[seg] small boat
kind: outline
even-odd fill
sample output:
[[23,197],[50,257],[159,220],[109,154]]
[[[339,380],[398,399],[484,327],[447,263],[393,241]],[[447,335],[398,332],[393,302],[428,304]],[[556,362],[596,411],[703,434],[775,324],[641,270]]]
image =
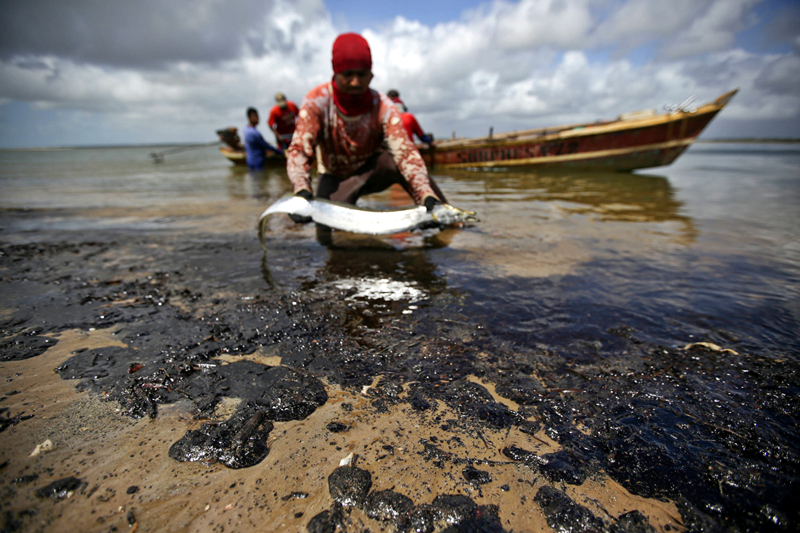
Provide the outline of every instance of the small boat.
[[244,150],[240,150],[234,149],[228,146],[220,147],[220,151],[224,157],[225,157],[235,165],[240,166],[246,166],[246,154]]
[[697,108],[692,106],[693,96],[678,105],[668,107],[668,112],[658,114],[654,109],[623,114],[614,120],[511,132],[493,135],[491,129],[488,137],[437,141],[434,145],[420,150],[429,169],[458,168],[526,167],[553,167],[621,171],[669,165],[692,143],[712,119],[730,100],[739,89],[721,95],[713,102]]
[[[247,166],[245,149],[237,133],[237,128],[230,127],[216,131],[219,138],[225,145],[220,148],[220,153],[236,166]],[[266,155],[266,167],[273,168],[285,167],[286,163],[285,156],[268,152]]]

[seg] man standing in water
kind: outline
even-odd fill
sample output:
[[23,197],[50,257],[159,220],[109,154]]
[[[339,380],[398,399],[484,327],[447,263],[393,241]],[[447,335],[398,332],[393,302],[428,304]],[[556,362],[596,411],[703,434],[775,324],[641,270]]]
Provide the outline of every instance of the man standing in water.
[[251,107],[247,109],[248,125],[244,130],[244,137],[246,152],[246,159],[249,170],[260,170],[265,167],[266,151],[271,151],[281,155],[284,151],[274,147],[265,141],[260,133],[256,128],[259,122],[259,115],[255,108]]
[[[428,174],[425,164],[417,148],[404,131],[401,117],[393,102],[387,96],[368,88],[372,78],[371,52],[367,41],[358,34],[348,33],[338,36],[334,43],[332,53],[333,79],[311,90],[302,103],[295,133],[287,153],[287,172],[292,184],[294,193],[308,199],[313,198],[310,173],[312,159],[318,147],[324,172],[320,177],[316,193],[317,197],[352,204],[361,196],[381,191],[396,183],[400,184],[417,204],[423,204],[430,212],[437,203],[446,202],[444,195]],[[303,217],[291,217],[297,222],[304,222]]]
[[283,149],[287,149],[291,141],[296,125],[296,121],[299,111],[295,103],[287,100],[285,95],[279,92],[275,96],[276,105],[271,110],[268,120],[268,124],[275,134],[278,146]]

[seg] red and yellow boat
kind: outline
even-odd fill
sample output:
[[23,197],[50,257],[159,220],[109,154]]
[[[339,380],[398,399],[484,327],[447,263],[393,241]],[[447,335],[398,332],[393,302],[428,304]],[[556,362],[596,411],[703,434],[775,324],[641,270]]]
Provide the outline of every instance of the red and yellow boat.
[[692,97],[665,113],[658,114],[653,110],[629,113],[620,116],[616,120],[510,132],[480,138],[437,141],[434,146],[421,149],[425,161],[430,169],[457,168],[525,167],[557,167],[622,171],[669,165],[692,143],[714,117],[739,90],[733,90],[698,108],[691,107]]

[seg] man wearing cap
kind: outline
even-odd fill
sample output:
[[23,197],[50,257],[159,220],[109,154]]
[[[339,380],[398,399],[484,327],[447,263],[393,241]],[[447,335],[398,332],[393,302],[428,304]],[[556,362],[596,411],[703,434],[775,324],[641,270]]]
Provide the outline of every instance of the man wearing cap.
[[276,105],[271,109],[268,121],[269,126],[275,134],[278,146],[283,149],[287,149],[291,141],[295,129],[297,117],[299,112],[295,103],[287,100],[285,95],[279,92],[275,96]]
[[401,99],[398,90],[392,89],[387,92],[387,96],[391,99],[399,111],[404,128],[412,142],[415,134],[423,143],[433,144],[433,135],[424,133],[421,127],[413,114],[408,111],[408,108]]
[[396,183],[400,184],[417,204],[424,204],[429,211],[438,203],[447,201],[441,191],[429,176],[424,162],[418,150],[406,133],[398,110],[387,96],[369,88],[373,75],[370,49],[366,40],[358,34],[349,33],[338,36],[333,45],[332,62],[334,74],[333,79],[311,90],[302,102],[296,129],[287,153],[287,172],[292,184],[294,193],[309,199],[313,198],[310,172],[315,151],[318,147],[324,172],[318,180],[316,197],[352,204],[361,196],[381,191]]
[[392,100],[401,112],[407,112],[407,107],[401,99],[398,91],[394,89],[390,89],[386,94]]

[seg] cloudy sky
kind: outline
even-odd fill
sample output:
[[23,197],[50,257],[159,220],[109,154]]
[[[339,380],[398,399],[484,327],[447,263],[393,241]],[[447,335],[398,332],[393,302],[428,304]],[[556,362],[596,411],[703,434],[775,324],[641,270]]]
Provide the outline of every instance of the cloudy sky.
[[341,0],[4,0],[0,15],[0,147],[18,147],[199,142],[214,142],[216,128],[245,125],[244,109],[252,104],[266,115],[278,90],[299,104],[308,90],[331,77],[330,50],[337,33],[360,31],[371,44],[375,77],[371,86],[383,92],[395,87],[425,129],[440,137],[485,135],[492,126],[495,132],[611,118],[623,112],[678,103],[693,94],[703,104],[736,87],[741,91],[703,134],[704,138],[755,136],[800,138],[800,4],[795,0],[409,0],[394,2]]

